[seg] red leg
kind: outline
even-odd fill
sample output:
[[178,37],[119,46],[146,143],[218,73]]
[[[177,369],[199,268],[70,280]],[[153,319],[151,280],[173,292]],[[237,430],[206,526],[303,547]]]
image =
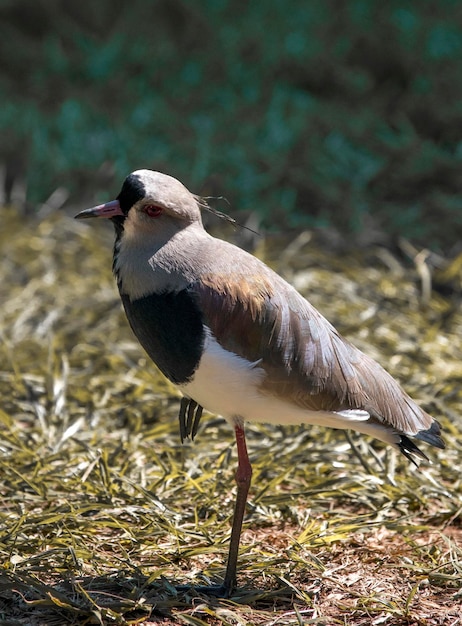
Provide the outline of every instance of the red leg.
[[230,543],[227,567],[223,585],[227,596],[230,594],[236,583],[236,577],[238,554],[242,525],[245,512],[247,497],[251,481],[252,469],[248,455],[246,444],[245,433],[243,425],[238,421],[235,425],[235,434],[237,446],[238,460],[238,465],[235,477],[237,485],[237,492]]

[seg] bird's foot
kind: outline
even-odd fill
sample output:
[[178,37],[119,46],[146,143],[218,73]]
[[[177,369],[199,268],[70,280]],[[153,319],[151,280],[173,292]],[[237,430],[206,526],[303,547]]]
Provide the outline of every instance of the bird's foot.
[[209,585],[178,585],[174,588],[179,592],[183,592],[196,593],[200,595],[205,595],[214,597],[219,598],[229,598],[232,593],[234,589],[234,586],[224,584],[218,585],[213,584]]

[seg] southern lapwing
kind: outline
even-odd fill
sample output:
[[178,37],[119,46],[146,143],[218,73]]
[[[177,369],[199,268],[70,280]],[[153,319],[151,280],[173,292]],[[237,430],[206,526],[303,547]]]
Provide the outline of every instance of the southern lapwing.
[[222,586],[203,589],[215,595],[229,596],[235,586],[239,542],[252,471],[246,447],[244,423],[250,421],[284,424],[314,424],[342,429],[350,429],[372,436],[397,448],[408,458],[425,457],[410,437],[444,448],[439,423],[418,406],[380,365],[344,339],[318,311],[290,285],[261,261],[234,245],[213,237],[204,230],[200,209],[208,208],[205,201],[189,192],[176,178],[150,170],[137,170],[127,177],[116,200],[80,212],[76,218],[102,217],[112,219],[115,229],[113,269],[128,320],[141,345],[160,370],[183,394],[179,415],[181,438],[195,435],[203,407],[224,417],[234,428],[237,445],[238,464],[236,473],[237,493],[226,573]]

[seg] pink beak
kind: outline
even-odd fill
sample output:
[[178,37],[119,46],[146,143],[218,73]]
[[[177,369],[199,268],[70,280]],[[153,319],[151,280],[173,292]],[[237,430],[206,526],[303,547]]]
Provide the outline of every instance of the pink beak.
[[82,211],[75,216],[76,219],[82,219],[95,217],[110,218],[119,215],[124,215],[122,211],[118,200],[114,200],[107,203],[90,208]]

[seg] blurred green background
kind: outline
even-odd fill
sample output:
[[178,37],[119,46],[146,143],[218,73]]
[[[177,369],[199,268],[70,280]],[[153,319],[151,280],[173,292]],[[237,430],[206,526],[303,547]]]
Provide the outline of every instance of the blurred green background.
[[194,192],[225,196],[233,207],[227,212],[256,212],[262,229],[283,230],[326,226],[366,241],[391,240],[400,234],[424,245],[450,253],[462,239],[462,2],[458,0],[322,0],[269,0],[263,3],[240,0],[109,0],[4,0],[0,4],[0,158],[4,174],[4,201],[16,200],[30,211],[48,201],[50,205],[79,204],[112,198],[129,172],[145,166],[177,176]]

